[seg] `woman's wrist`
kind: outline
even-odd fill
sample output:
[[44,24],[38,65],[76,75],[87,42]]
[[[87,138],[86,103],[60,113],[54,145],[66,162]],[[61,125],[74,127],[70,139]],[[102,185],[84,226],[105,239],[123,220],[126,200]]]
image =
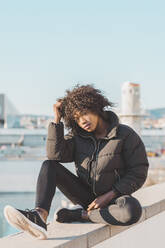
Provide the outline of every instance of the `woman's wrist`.
[[112,190],[108,192],[108,195],[110,199],[112,199],[116,197],[117,197],[117,193],[113,190]]
[[52,121],[56,124],[59,124],[61,119],[61,118],[55,116],[54,121]]

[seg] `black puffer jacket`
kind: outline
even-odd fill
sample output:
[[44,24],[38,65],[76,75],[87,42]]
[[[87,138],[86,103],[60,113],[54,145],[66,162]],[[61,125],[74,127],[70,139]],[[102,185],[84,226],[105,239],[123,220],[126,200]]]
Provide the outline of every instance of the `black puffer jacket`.
[[96,196],[104,194],[112,189],[116,189],[121,195],[126,194],[131,194],[142,186],[146,180],[148,168],[148,162],[144,145],[141,139],[133,129],[125,125],[119,123],[118,117],[114,112],[108,111],[108,117],[110,125],[108,134],[105,138],[97,140],[92,134],[87,132],[80,128],[77,131],[77,135],[69,134],[64,136],[64,126],[62,122],[58,124],[50,123],[48,130],[47,145],[47,155],[49,160],[56,160],[60,162],[75,162],[77,174],[87,184],[91,185],[92,189]]

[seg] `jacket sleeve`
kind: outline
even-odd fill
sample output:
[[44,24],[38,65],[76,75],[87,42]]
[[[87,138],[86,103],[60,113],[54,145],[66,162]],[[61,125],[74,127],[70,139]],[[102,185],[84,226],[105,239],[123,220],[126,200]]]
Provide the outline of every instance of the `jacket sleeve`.
[[48,134],[47,138],[46,147],[47,155],[48,159],[52,160],[56,160],[60,162],[70,162],[74,161],[74,136],[70,135],[69,134],[64,136],[64,126],[62,122],[61,122],[58,124],[51,122],[48,127]]
[[123,157],[126,169],[125,174],[118,182],[113,185],[114,189],[115,189],[121,194],[131,194],[140,188],[144,183],[146,179],[149,165],[144,145],[141,139],[138,135],[133,129],[132,131],[127,137],[124,143],[123,148]]

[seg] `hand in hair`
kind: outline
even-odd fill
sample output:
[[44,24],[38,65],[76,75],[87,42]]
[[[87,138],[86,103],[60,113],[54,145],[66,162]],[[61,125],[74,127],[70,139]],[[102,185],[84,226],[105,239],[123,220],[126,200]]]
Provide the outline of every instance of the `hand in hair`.
[[54,121],[57,125],[60,121],[62,116],[60,109],[61,110],[62,105],[62,101],[58,100],[60,101],[58,101],[53,105],[54,117]]

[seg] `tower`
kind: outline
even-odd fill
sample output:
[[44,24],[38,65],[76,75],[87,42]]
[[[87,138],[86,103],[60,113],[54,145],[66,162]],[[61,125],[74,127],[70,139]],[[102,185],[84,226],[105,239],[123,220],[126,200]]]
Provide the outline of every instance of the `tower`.
[[122,93],[121,106],[121,110],[120,119],[122,123],[127,125],[131,127],[140,135],[141,127],[141,118],[142,118],[140,102],[140,85],[136,83],[129,82],[125,82],[122,87]]

